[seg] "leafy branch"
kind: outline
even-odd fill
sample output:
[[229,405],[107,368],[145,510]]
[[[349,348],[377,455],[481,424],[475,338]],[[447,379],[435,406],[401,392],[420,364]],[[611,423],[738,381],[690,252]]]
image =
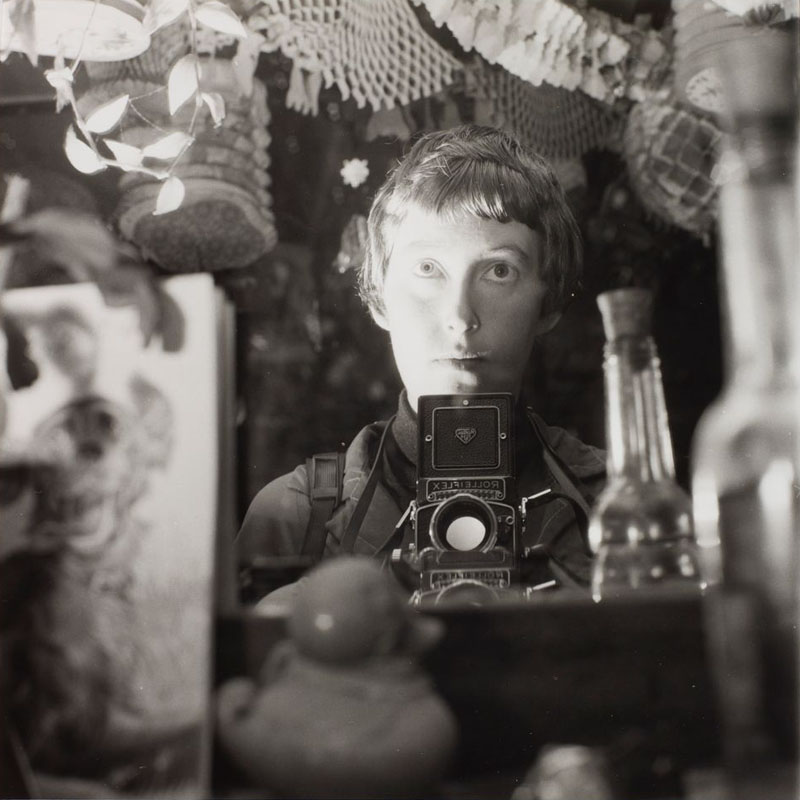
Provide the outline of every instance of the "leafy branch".
[[[195,141],[201,112],[206,105],[216,128],[225,118],[225,100],[218,92],[203,91],[203,66],[198,55],[198,24],[238,39],[241,56],[236,71],[241,90],[246,93],[250,87],[258,58],[252,58],[254,46],[256,55],[261,37],[248,30],[236,13],[220,0],[155,0],[147,7],[143,24],[149,35],[184,16],[188,17],[191,30],[190,51],[172,65],[166,81],[167,104],[170,116],[174,116],[187,102],[194,98],[194,109],[186,130],[168,132],[148,145],[139,147],[108,136],[119,127],[129,112],[158,131],[162,129],[153,123],[135,106],[147,94],[137,98],[123,93],[106,101],[84,116],[79,108],[74,91],[74,82],[98,0],[94,4],[74,57],[68,67],[62,52],[55,56],[52,68],[44,71],[44,76],[56,92],[56,109],[70,108],[74,121],[67,129],[64,144],[66,156],[74,168],[83,174],[94,174],[109,168],[142,174],[163,182],[157,197],[154,215],[164,214],[179,208],[185,195],[185,186],[174,171]],[[12,37],[17,34],[24,50],[35,65],[35,0],[11,0]]]

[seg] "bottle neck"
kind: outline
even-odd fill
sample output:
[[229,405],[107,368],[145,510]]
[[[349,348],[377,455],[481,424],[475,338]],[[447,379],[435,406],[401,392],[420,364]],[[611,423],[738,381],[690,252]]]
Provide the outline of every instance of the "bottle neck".
[[639,482],[674,480],[674,462],[659,361],[652,337],[641,338],[625,337],[606,343],[604,358],[604,376],[605,380],[607,467],[609,478],[625,478]]
[[719,167],[721,184],[719,209],[726,376],[727,382],[758,387],[790,386],[798,383],[797,334],[797,284],[795,267],[799,246],[795,181],[795,141],[786,125],[773,124],[743,128],[728,138]]

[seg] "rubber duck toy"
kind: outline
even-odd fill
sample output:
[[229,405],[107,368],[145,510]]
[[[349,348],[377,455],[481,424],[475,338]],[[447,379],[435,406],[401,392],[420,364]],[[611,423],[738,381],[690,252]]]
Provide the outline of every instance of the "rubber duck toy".
[[222,685],[217,696],[218,736],[223,749],[256,786],[281,797],[324,798],[404,798],[432,796],[446,772],[457,745],[456,719],[418,663],[420,654],[434,644],[442,634],[442,623],[410,608],[393,578],[369,557],[345,556],[319,564],[299,582],[288,616],[289,639],[274,647],[263,668],[260,682],[238,677]]

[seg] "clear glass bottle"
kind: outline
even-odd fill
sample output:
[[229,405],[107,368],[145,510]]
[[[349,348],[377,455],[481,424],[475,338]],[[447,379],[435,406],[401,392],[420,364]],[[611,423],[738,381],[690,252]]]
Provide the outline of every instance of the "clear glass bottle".
[[589,535],[595,554],[592,577],[592,591],[595,601],[618,591],[675,583],[698,584],[699,574],[692,521],[692,507],[689,495],[675,480],[673,453],[657,349],[651,334],[652,295],[647,289],[628,288],[602,293],[596,300],[601,311],[606,338],[604,361],[607,464],[607,484],[597,499],[590,518]]
[[795,166],[797,141],[796,46],[792,35],[784,36],[755,36],[731,43],[721,52],[720,75],[723,80],[725,141],[718,169],[720,188],[719,225],[721,302],[725,351],[725,382],[721,394],[703,415],[693,437],[692,494],[702,570],[711,587],[706,600],[713,665],[717,675],[727,763],[734,790],[762,758],[790,764],[797,758],[797,537],[800,530],[798,457],[799,377],[797,360],[799,253]]

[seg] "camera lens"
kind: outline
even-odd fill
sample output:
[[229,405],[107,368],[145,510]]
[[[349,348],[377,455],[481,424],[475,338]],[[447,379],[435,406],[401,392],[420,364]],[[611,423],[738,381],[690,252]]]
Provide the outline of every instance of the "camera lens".
[[463,552],[479,550],[483,551],[492,546],[496,537],[497,528],[495,516],[486,502],[480,498],[470,494],[458,494],[441,503],[432,516],[430,526],[431,537],[441,549]]
[[454,519],[447,527],[444,533],[444,539],[453,549],[461,551],[470,551],[480,546],[486,536],[486,526],[480,519],[470,516],[462,516]]

